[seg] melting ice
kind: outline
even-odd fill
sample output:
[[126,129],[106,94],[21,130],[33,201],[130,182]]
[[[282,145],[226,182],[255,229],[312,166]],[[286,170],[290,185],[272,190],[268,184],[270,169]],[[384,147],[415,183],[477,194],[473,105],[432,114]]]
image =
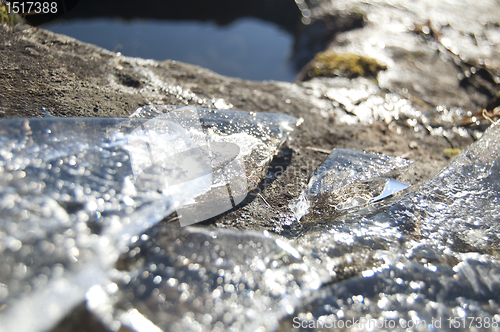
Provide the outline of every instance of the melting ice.
[[[189,108],[145,107],[137,111],[134,118],[57,118],[1,120],[0,126],[0,331],[35,331],[48,329],[80,301],[91,286],[100,284],[107,278],[114,263],[134,238],[163,218],[199,196],[215,201],[208,193],[215,188],[228,185],[232,191],[225,195],[240,198],[259,180],[272,156],[297,124],[297,119],[286,115],[272,114],[250,114],[246,112],[206,110]],[[224,154],[228,146],[233,146],[232,156]],[[221,213],[223,206],[211,213]]]
[[343,210],[373,202],[379,201],[409,186],[396,180],[402,178],[412,163],[404,159],[346,149],[334,149],[327,160],[323,163],[311,178],[306,190],[302,192],[300,196],[289,205],[299,221],[307,213],[313,212],[316,218],[322,218],[322,214],[331,219],[332,211]]
[[[152,118],[107,119],[106,127],[93,119],[47,120],[10,120],[1,123],[2,140],[0,293],[3,309],[0,313],[1,330],[41,330],[50,328],[65,312],[60,306],[80,301],[86,291],[87,306],[111,331],[124,327],[137,331],[149,331],[290,330],[296,321],[365,319],[365,325],[355,326],[359,330],[372,330],[375,324],[395,324],[395,330],[404,330],[411,320],[415,330],[428,331],[437,319],[446,328],[451,320],[463,317],[478,317],[491,323],[500,321],[500,265],[497,260],[498,246],[500,128],[494,124],[481,138],[430,181],[406,189],[402,194],[382,199],[393,180],[405,182],[404,175],[410,166],[409,161],[349,150],[336,150],[312,178],[303,196],[310,213],[295,225],[309,224],[296,238],[288,239],[266,233],[178,226],[174,223],[159,223],[142,232],[162,216],[154,214],[160,206],[173,211],[184,200],[195,207],[196,199],[166,194],[176,189],[144,179],[139,190],[132,179],[140,175],[139,169],[156,170],[168,178],[168,169],[134,165],[131,159],[138,144],[129,146],[127,137],[138,138],[150,131],[145,123]],[[272,116],[259,134],[254,131],[266,120],[247,113],[222,113],[204,110],[200,112],[202,134],[195,128],[183,150],[172,151],[172,155],[186,151],[207,154],[198,142],[236,143],[242,133],[280,145],[295,119]],[[225,181],[215,170],[229,165],[237,159],[216,152],[208,160],[212,172],[201,172],[186,192],[207,195],[201,201],[211,201],[210,190]],[[239,146],[244,160],[263,166],[272,154],[250,152]],[[181,140],[186,131],[181,120],[162,135]],[[238,131],[230,130],[232,115],[250,118],[248,127]],[[246,173],[249,188],[258,178],[254,170]],[[137,115],[150,112],[165,113],[163,109],[142,109]],[[254,149],[263,146],[246,139]],[[208,121],[224,114],[226,120]],[[79,138],[75,142],[65,139],[69,135]]]
[[[174,121],[188,131],[192,139],[202,150],[209,153],[211,176],[210,187],[203,193],[178,210],[181,226],[189,225],[209,218],[231,209],[243,201],[249,190],[254,189],[266,174],[268,165],[280,145],[284,142],[295,127],[299,124],[298,119],[282,114],[256,113],[251,114],[244,112],[203,109],[196,109],[189,111],[184,107],[170,106],[147,106],[137,110],[131,117],[162,119]],[[185,155],[180,155],[174,163],[179,164],[186,163]],[[161,154],[161,144],[155,154]]]
[[[295,312],[300,321],[307,325],[309,321],[321,318],[331,324],[355,320],[365,323],[355,326],[358,330],[367,331],[379,327],[387,329],[404,330],[411,324],[413,329],[419,331],[439,330],[436,324],[441,321],[441,329],[450,330],[457,326],[464,330],[485,328],[474,323],[470,328],[455,322],[464,319],[491,323],[490,328],[498,330],[500,318],[500,265],[498,261],[499,207],[500,190],[499,186],[500,128],[495,124],[485,132],[482,138],[459,156],[433,179],[419,187],[410,188],[408,193],[381,207],[373,206],[357,212],[330,219],[312,228],[296,241],[303,249],[303,256],[307,252],[322,261],[336,282],[320,289],[313,298]],[[290,318],[282,322],[282,327],[291,324]]]
[[137,322],[135,309],[139,310],[149,323],[164,331],[211,330],[226,330],[230,327],[235,330],[245,331],[274,330],[278,328],[280,320],[294,313],[295,308],[330,278],[320,266],[302,255],[285,240],[281,240],[262,232],[195,228],[159,224],[145,234],[144,241],[137,241],[131,249],[132,254],[124,255],[119,262],[124,274],[116,276],[109,284],[95,289],[89,297],[89,303],[105,324],[112,329],[124,325],[137,331],[147,331],[147,328],[141,328],[143,319]]
[[[358,330],[371,330],[381,324],[413,324],[415,330],[428,330],[433,320],[448,324],[448,320],[465,315],[496,321],[500,318],[498,296],[500,290],[499,265],[494,257],[486,253],[494,252],[497,214],[498,184],[499,129],[493,126],[480,140],[428,183],[408,188],[406,194],[392,198],[383,205],[369,204],[353,213],[341,214],[325,213],[319,218],[309,216],[308,223],[317,225],[306,230],[296,239],[286,240],[275,235],[247,231],[195,228],[158,224],[146,233],[119,262],[121,274],[115,275],[107,285],[96,287],[88,296],[89,306],[111,330],[124,325],[137,331],[155,329],[167,331],[183,331],[188,329],[215,331],[231,329],[245,331],[266,330],[290,330],[298,320],[306,323],[311,320],[336,321],[352,319],[365,322],[357,326]],[[337,150],[312,178],[323,182],[312,181],[307,192],[325,196],[346,186],[369,183],[370,179],[401,179],[411,163],[405,160],[347,150]],[[334,173],[354,169],[350,177],[342,176],[343,184]],[[476,228],[466,227],[473,219],[476,223]],[[395,330],[405,330],[404,325],[396,325]],[[483,215],[480,225],[474,216]],[[483,247],[472,247],[479,241]]]

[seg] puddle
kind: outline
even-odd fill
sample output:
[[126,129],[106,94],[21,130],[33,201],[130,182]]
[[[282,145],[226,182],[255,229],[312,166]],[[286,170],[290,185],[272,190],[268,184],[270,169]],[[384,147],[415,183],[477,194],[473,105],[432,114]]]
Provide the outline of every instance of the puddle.
[[213,23],[189,21],[134,20],[128,21],[113,19],[97,19],[66,21],[47,24],[42,27],[56,33],[61,33],[85,42],[94,44],[109,50],[120,52],[125,56],[138,57],[163,61],[169,59],[197,65],[210,69],[222,75],[252,80],[267,80],[292,81],[297,73],[290,61],[293,45],[293,36],[276,25],[262,20],[245,18],[224,26],[220,26]]

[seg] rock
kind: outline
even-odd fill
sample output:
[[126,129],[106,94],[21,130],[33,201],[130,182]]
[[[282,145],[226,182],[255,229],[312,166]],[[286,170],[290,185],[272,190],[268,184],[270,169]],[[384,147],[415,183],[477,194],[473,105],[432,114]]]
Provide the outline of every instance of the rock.
[[[215,221],[219,226],[258,229],[274,229],[272,218],[288,212],[289,195],[297,197],[310,175],[326,158],[325,154],[305,148],[310,147],[330,150],[334,147],[355,149],[408,157],[416,162],[415,179],[427,177],[448,161],[442,151],[450,145],[445,138],[428,136],[424,131],[416,132],[405,125],[395,125],[393,116],[386,116],[388,109],[418,112],[419,106],[394,94],[387,94],[370,81],[363,79],[316,79],[300,84],[280,82],[254,82],[220,76],[206,69],[173,61],[162,62],[125,57],[70,38],[34,28],[23,30],[1,26],[0,43],[3,55],[0,59],[2,71],[0,95],[0,116],[11,117],[42,116],[41,107],[45,107],[55,116],[128,116],[140,106],[152,103],[160,104],[189,105],[212,108],[222,100],[230,108],[254,112],[280,112],[304,119],[304,124],[298,130],[296,139],[271,165],[271,171],[279,175],[276,179],[268,178],[257,190],[272,208],[254,193],[255,199],[243,208],[255,211],[250,218],[239,218],[239,210],[229,213]],[[453,140],[453,147],[462,148],[471,142],[471,138],[457,136]],[[420,149],[408,149],[408,141],[418,142]],[[36,50],[39,55],[30,55],[24,52],[27,47]],[[381,118],[392,124],[388,126],[377,122]],[[380,110],[371,116],[372,110]]]
[[[326,44],[327,49],[340,55],[347,54],[354,54],[375,59],[389,68],[377,75],[380,86],[430,108],[438,106],[461,107],[473,112],[487,104],[492,98],[498,98],[500,69],[500,29],[499,25],[500,9],[497,1],[493,0],[483,2],[479,5],[472,1],[468,1],[439,3],[425,0],[416,2],[375,0],[371,1],[347,1],[339,0],[301,1],[303,11],[313,26],[323,21],[332,26]],[[354,18],[363,17],[363,29],[354,24],[348,27],[335,25],[339,18]],[[306,39],[318,39],[317,35],[327,32],[311,27],[311,33],[305,31]]]

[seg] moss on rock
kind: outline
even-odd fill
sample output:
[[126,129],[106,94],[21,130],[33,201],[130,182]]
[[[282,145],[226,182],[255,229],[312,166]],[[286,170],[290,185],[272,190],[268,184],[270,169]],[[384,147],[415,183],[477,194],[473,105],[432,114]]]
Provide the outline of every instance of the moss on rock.
[[13,13],[9,13],[7,8],[1,1],[0,4],[0,24],[6,24],[12,26],[16,24],[24,22],[23,21],[23,19],[17,14]]
[[371,76],[376,76],[379,71],[387,69],[387,66],[381,64],[375,59],[352,53],[347,53],[339,54],[331,50],[329,50],[318,53],[313,61],[312,68],[309,70],[308,77],[327,76],[342,76],[352,78],[360,76],[364,77]]

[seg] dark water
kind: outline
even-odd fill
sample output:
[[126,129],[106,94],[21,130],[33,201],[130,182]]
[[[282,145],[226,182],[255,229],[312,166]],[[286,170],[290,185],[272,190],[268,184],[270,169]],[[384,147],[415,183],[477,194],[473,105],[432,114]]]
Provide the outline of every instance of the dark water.
[[224,26],[209,23],[194,21],[141,20],[97,19],[67,21],[45,24],[43,28],[59,33],[118,52],[128,56],[159,60],[171,59],[201,66],[212,70],[223,75],[252,80],[269,80],[292,81],[297,74],[289,60],[292,51],[293,41],[291,34],[283,30],[275,24],[256,19],[244,18]]

